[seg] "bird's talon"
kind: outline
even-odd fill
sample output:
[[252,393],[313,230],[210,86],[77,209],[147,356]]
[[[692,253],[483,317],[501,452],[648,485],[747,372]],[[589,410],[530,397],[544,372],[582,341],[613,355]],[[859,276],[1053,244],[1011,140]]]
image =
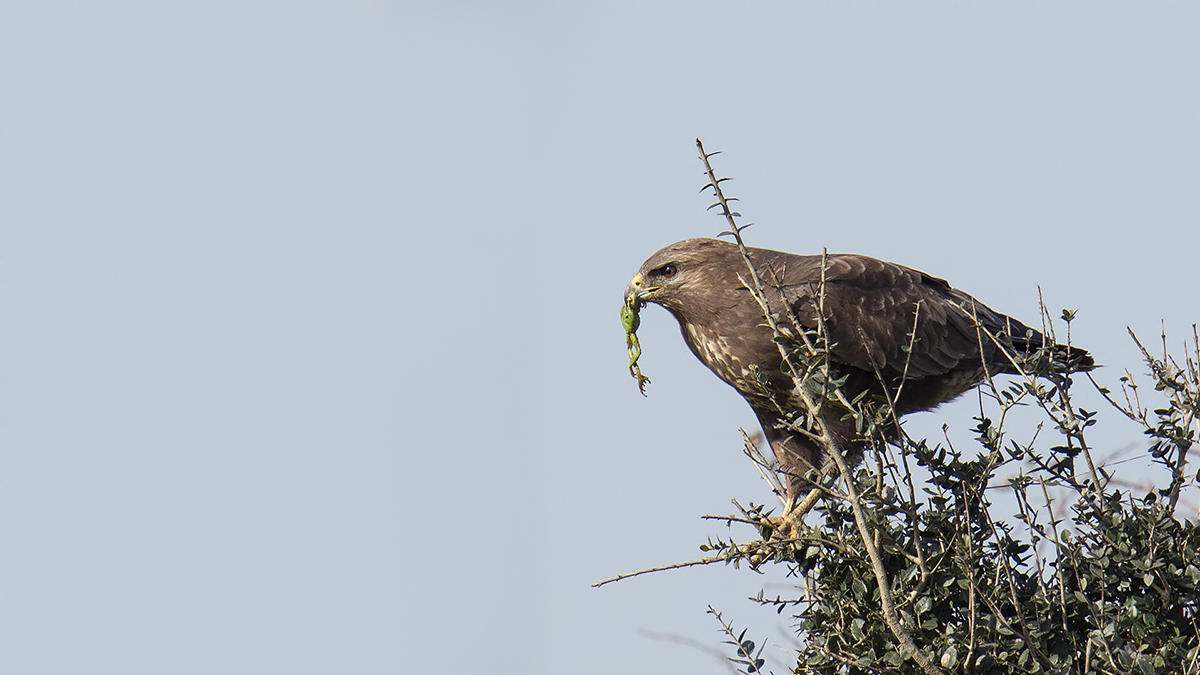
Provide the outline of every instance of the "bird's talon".
[[799,536],[799,527],[797,522],[788,514],[780,517],[764,517],[760,522],[759,529],[763,536],[764,541],[793,539]]

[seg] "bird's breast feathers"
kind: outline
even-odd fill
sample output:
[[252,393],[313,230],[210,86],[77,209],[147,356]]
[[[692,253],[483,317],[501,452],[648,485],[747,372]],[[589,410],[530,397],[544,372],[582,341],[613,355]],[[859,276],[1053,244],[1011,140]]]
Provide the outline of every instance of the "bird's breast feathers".
[[759,389],[750,370],[750,363],[746,363],[736,355],[728,337],[694,324],[689,323],[683,325],[686,342],[699,359],[723,380],[744,394],[756,393]]

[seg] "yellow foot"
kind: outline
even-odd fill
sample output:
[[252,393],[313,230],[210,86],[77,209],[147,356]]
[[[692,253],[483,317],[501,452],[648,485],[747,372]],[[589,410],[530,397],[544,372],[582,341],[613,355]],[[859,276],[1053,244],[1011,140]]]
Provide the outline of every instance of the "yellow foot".
[[763,518],[760,528],[762,532],[764,540],[780,540],[797,538],[800,534],[800,526],[805,516],[813,507],[821,496],[820,490],[813,489],[806,494],[803,500],[798,503],[790,503],[786,505],[782,516]]
[[796,538],[799,534],[799,529],[796,521],[791,519],[788,515],[777,517],[765,517],[760,521],[759,528],[764,540],[769,542],[786,540]]

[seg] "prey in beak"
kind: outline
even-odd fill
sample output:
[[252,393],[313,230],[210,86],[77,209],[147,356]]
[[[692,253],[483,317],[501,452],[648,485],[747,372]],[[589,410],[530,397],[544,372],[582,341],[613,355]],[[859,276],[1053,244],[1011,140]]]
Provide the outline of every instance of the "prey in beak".
[[629,369],[631,376],[637,380],[639,391],[646,397],[645,385],[650,383],[650,379],[642,374],[638,363],[641,353],[640,345],[636,333],[640,325],[640,312],[645,303],[644,296],[651,291],[643,288],[643,277],[638,273],[626,288],[624,301],[621,311],[621,318],[623,327],[626,334],[627,350],[630,358]]

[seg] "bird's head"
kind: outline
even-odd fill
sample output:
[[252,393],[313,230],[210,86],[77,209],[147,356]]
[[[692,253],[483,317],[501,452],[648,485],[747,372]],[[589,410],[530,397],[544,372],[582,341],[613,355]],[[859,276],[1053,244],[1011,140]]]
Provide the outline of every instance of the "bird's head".
[[711,294],[717,285],[713,282],[728,281],[716,277],[727,275],[730,269],[739,269],[728,264],[729,259],[736,262],[737,248],[733,243],[715,239],[688,239],[663,248],[646,260],[625,290],[626,303],[641,305],[648,302],[658,304],[677,314],[687,311],[698,296]]

